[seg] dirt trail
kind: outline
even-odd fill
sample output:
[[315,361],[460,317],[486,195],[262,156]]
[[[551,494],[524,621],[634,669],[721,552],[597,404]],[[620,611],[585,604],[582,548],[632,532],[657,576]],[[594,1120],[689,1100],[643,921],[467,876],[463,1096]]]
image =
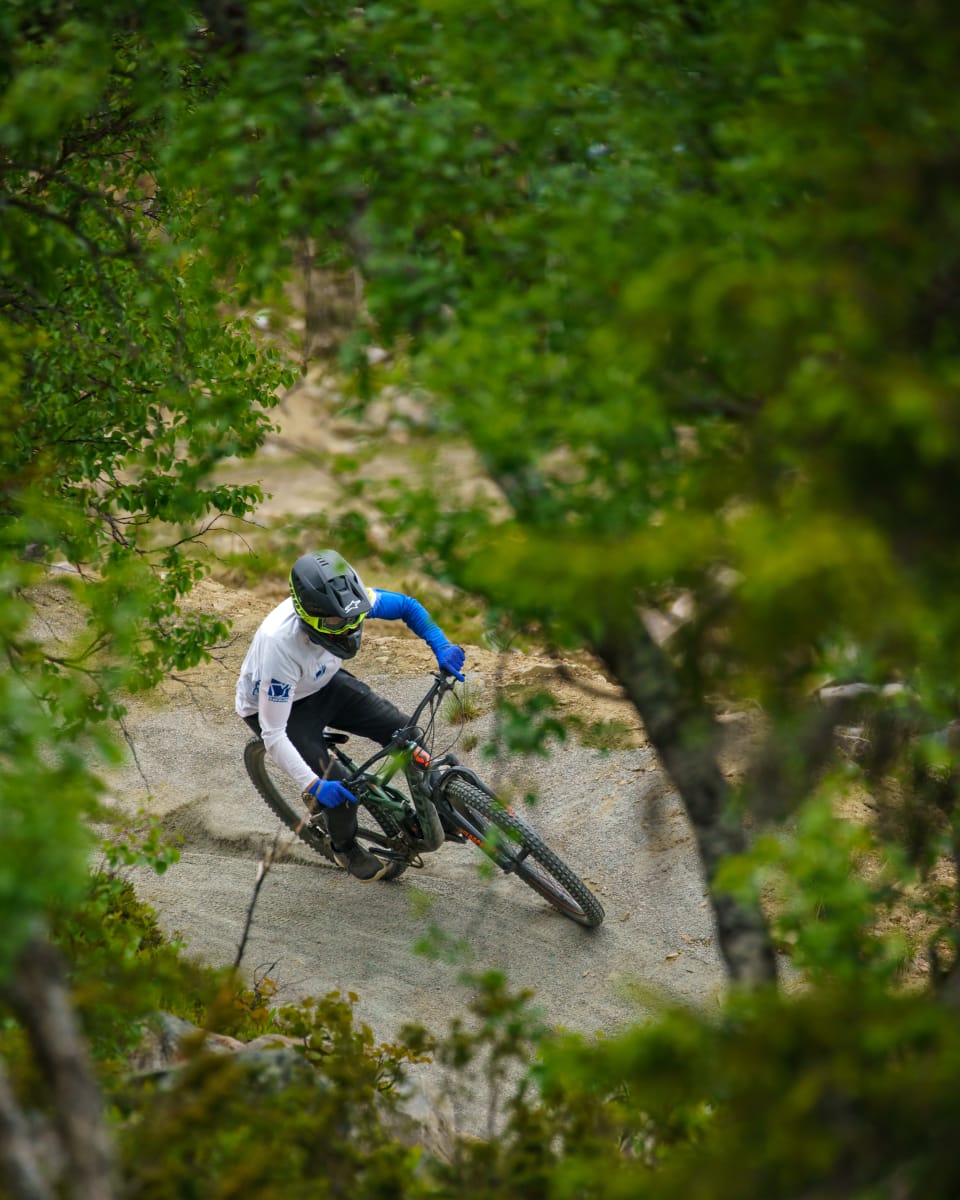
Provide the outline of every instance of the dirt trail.
[[[247,969],[278,979],[281,1000],[335,989],[360,993],[359,1013],[381,1037],[390,1037],[405,1020],[419,1019],[439,1033],[456,1005],[458,968],[415,954],[414,947],[433,923],[472,946],[474,966],[502,966],[514,984],[533,987],[548,1021],[586,1032],[609,1030],[636,1018],[638,1009],[628,993],[633,983],[699,1004],[724,982],[696,854],[683,810],[665,785],[648,746],[605,752],[568,744],[556,748],[549,759],[518,759],[508,770],[480,754],[493,731],[489,714],[464,727],[480,743],[461,757],[489,780],[541,797],[527,818],[559,854],[594,887],[608,914],[601,929],[587,932],[560,916],[517,880],[488,877],[474,848],[448,845],[392,884],[361,885],[295,842],[286,861],[272,868],[260,897],[245,958]],[[213,963],[228,963],[235,955],[261,854],[279,830],[277,822],[247,780],[241,758],[248,731],[233,713],[233,683],[249,636],[273,601],[261,599],[241,608],[242,595],[207,581],[194,600],[209,611],[232,611],[237,638],[218,660],[130,709],[125,726],[137,758],[110,778],[112,796],[126,810],[145,804],[184,839],[181,862],[162,877],[139,873],[138,891],[158,907],[164,927],[183,933],[194,952]],[[407,711],[423,693],[433,656],[417,639],[386,636],[371,624],[354,670]],[[545,677],[556,671],[548,658],[514,653],[506,665],[489,651],[469,647],[469,678],[478,690],[488,686],[498,669],[513,680]],[[572,709],[579,691],[566,683],[556,689]],[[459,730],[447,723],[440,733],[453,743]],[[586,680],[594,687],[610,687],[596,675]]]
[[[487,877],[475,848],[446,846],[393,884],[361,885],[296,842],[285,861],[272,868],[262,890],[243,964],[250,975],[268,975],[279,983],[279,1001],[335,990],[359,993],[358,1015],[383,1039],[412,1019],[442,1033],[463,999],[458,966],[425,957],[414,948],[433,925],[470,945],[473,967],[503,967],[513,985],[532,987],[547,1022],[587,1033],[615,1030],[643,1013],[637,989],[700,1005],[710,1003],[725,981],[690,827],[627,706],[586,658],[573,658],[565,666],[588,690],[564,678],[547,655],[514,652],[504,655],[467,645],[468,679],[483,699],[497,679],[549,687],[564,710],[590,722],[617,718],[634,729],[631,748],[605,752],[566,742],[547,758],[516,761],[508,781],[521,794],[536,792],[541,801],[528,818],[541,835],[594,889],[607,909],[606,923],[596,932],[576,927],[516,880]],[[183,837],[182,860],[163,877],[137,872],[139,893],[157,907],[163,927],[181,933],[195,954],[216,965],[234,961],[261,854],[278,833],[278,825],[247,779],[240,756],[249,733],[233,712],[233,688],[243,655],[256,625],[285,592],[278,579],[244,590],[208,580],[195,589],[190,605],[231,618],[234,636],[211,663],[131,704],[124,728],[134,754],[109,780],[112,797],[127,812],[146,804]],[[254,463],[234,464],[228,473],[248,481],[259,477],[268,493],[259,518],[334,506],[343,480],[322,464],[331,449],[378,447],[376,469],[386,473],[402,463],[406,427],[382,412],[381,428],[352,433],[329,423],[330,392],[306,387],[284,404],[280,431]],[[393,623],[370,623],[354,672],[409,711],[424,691],[434,659],[424,644]],[[460,756],[493,783],[503,768],[480,754],[492,731],[489,714],[465,727],[477,747]],[[462,450],[454,450],[454,467],[468,477]]]

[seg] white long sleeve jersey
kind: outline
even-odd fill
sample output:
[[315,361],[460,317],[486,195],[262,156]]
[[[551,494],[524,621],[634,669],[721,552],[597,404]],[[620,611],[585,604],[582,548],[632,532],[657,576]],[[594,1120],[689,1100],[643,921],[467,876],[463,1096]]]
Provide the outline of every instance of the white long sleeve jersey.
[[339,658],[309,640],[296,614],[292,600],[288,598],[279,604],[264,620],[257,631],[243,662],[236,688],[236,711],[241,717],[258,716],[265,747],[272,760],[302,788],[310,787],[316,776],[287,736],[286,727],[293,702],[316,693],[330,682],[343,663]]

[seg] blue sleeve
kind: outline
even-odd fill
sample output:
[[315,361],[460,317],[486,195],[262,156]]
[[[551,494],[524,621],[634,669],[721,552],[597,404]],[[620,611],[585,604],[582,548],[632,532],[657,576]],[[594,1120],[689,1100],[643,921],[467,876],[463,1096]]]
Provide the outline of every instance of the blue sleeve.
[[368,615],[368,619],[402,620],[411,630],[425,641],[436,655],[451,643],[431,618],[422,604],[412,596],[376,589],[376,600]]

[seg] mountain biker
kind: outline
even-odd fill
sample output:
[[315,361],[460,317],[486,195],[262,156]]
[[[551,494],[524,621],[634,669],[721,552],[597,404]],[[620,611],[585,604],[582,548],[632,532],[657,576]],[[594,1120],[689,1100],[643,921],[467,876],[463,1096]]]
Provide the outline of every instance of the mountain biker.
[[291,594],[266,617],[257,630],[243,662],[236,688],[236,711],[262,739],[270,759],[303,789],[304,798],[314,813],[323,808],[336,862],[355,878],[368,883],[381,878],[390,865],[357,844],[357,805],[354,797],[341,781],[345,769],[329,756],[322,735],[326,724],[385,745],[397,730],[410,724],[408,717],[342,666],[358,652],[367,619],[401,620],[431,647],[440,669],[462,680],[465,651],[448,640],[418,600],[406,594],[366,588],[355,570],[335,549],[306,553],[294,562],[289,578]]

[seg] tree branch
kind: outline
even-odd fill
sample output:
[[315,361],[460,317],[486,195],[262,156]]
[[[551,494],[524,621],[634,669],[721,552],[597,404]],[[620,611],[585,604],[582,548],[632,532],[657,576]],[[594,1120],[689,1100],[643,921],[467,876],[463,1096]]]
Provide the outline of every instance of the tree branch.
[[[254,887],[245,917],[244,925],[233,964],[233,973],[239,973],[252,926],[255,911],[262,887],[274,863],[282,860],[292,844],[293,838],[281,842],[281,831],[278,831],[270,847],[266,850],[258,863]],[[295,835],[298,835],[303,826],[307,824],[308,818],[306,814],[295,831]]]

